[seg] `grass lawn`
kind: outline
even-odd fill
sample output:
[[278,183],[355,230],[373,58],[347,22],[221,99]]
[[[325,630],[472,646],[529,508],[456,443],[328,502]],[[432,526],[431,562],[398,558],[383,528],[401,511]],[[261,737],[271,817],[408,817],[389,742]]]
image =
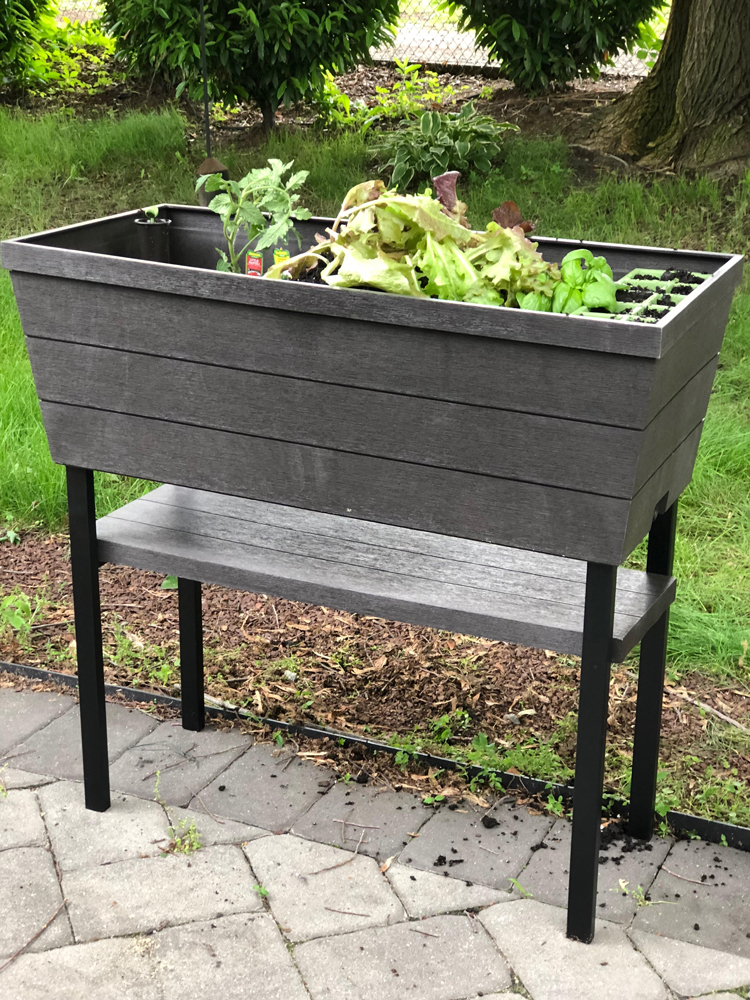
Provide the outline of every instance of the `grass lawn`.
[[[746,281],[735,300],[693,481],[683,496],[680,509],[676,569],[679,584],[670,637],[670,677],[673,682],[693,670],[749,692],[747,644],[750,640],[750,281]],[[179,113],[170,110],[86,121],[59,114],[36,119],[0,109],[0,236],[7,237],[161,201],[194,202],[193,177],[202,152]],[[535,221],[541,234],[616,242],[743,252],[750,238],[750,177],[731,192],[706,179],[625,179],[611,174],[586,185],[577,184],[564,141],[516,138],[508,140],[503,160],[489,177],[473,177],[460,189],[473,222],[483,226],[498,203],[513,198]],[[64,473],[50,460],[8,274],[1,273],[0,288],[0,517],[19,529],[57,530],[65,525]],[[272,156],[295,160],[298,167],[310,171],[304,203],[316,213],[333,215],[347,189],[373,172],[367,147],[359,136],[318,137],[299,131],[276,135],[264,146],[227,146],[218,151],[234,176]],[[106,513],[149,486],[143,483],[103,474],[99,478],[99,513]],[[642,548],[631,557],[631,565],[643,565]]]

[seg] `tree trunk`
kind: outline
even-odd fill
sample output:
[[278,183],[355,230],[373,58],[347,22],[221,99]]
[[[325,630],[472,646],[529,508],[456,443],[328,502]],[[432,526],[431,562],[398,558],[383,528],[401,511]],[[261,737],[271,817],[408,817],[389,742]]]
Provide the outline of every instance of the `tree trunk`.
[[744,173],[750,163],[750,0],[673,0],[671,16],[660,56],[651,74],[611,111],[599,125],[595,138],[597,148],[632,157],[644,166],[711,170],[721,173]]
[[269,100],[260,100],[259,104],[263,117],[263,128],[266,133],[270,133],[275,125],[275,108]]

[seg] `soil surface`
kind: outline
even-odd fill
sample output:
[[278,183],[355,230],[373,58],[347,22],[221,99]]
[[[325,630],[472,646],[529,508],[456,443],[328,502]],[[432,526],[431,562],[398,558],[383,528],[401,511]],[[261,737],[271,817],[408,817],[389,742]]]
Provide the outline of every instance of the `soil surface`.
[[[467,748],[476,734],[485,733],[501,753],[523,750],[539,778],[569,778],[564,769],[574,765],[579,662],[573,657],[342,612],[206,585],[203,592],[207,695],[279,720],[314,723],[373,738],[414,738],[437,754]],[[108,682],[179,696],[177,591],[162,589],[163,576],[108,564],[101,568],[101,599],[104,625],[105,677]],[[75,650],[67,537],[44,537],[31,533],[17,545],[0,544],[0,598],[17,590],[29,596],[36,611],[26,639],[7,627],[0,637],[0,659],[73,673]],[[750,755],[706,739],[709,725],[718,724],[714,710],[750,728],[750,689],[717,685],[698,674],[683,678],[681,687],[668,687],[664,702],[662,765],[684,777],[700,779],[709,764],[717,775],[750,780]],[[608,752],[608,786],[621,793],[624,770],[631,757],[637,681],[634,662],[616,666],[612,671]],[[376,767],[367,752],[328,744],[330,759],[345,774],[361,759],[392,782],[408,783],[409,772],[420,788],[462,784],[454,773],[432,776],[416,764],[403,771],[379,755]],[[430,722],[461,709],[447,736]]]

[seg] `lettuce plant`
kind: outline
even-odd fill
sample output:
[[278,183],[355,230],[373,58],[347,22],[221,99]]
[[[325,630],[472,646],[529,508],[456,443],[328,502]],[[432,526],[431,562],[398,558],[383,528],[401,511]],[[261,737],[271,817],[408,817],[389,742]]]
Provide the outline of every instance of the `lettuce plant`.
[[471,231],[465,216],[466,205],[457,198],[456,183],[461,174],[454,171],[433,178],[437,198],[428,190],[417,196],[387,190],[381,180],[365,182],[350,190],[326,239],[309,251],[272,267],[266,278],[300,277],[314,269],[330,287],[345,288],[365,287],[407,296],[515,307],[537,311],[584,314],[592,310],[620,311],[616,298],[617,285],[605,260],[582,248],[568,254],[560,267],[545,260],[526,234],[532,226],[512,201],[499,206],[484,231]]

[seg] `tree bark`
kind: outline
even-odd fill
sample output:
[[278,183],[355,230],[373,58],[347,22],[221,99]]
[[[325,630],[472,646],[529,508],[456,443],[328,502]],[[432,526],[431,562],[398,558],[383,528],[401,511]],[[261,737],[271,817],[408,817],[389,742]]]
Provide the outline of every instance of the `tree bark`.
[[270,133],[275,126],[275,108],[269,100],[265,99],[258,102],[263,116],[263,128],[266,133]]
[[594,141],[598,148],[630,157],[645,166],[709,170],[723,174],[744,173],[750,163],[750,0],[673,0],[671,16],[660,56],[651,73],[600,122]]

